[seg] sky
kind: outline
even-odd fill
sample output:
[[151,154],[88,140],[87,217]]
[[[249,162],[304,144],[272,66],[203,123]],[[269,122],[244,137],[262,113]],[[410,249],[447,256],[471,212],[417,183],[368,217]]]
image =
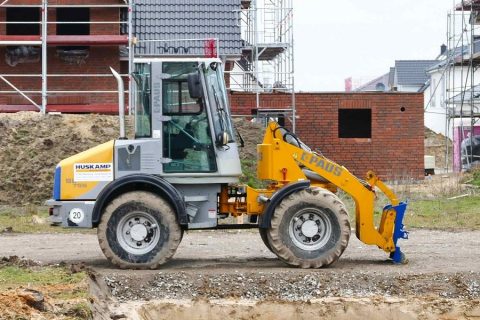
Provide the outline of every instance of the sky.
[[440,46],[447,41],[447,13],[453,9],[454,0],[297,0],[293,0],[294,18],[295,82],[295,91],[344,91],[344,79],[352,77],[354,81],[359,79],[370,80],[388,72],[396,60],[417,59],[435,59],[440,52]]

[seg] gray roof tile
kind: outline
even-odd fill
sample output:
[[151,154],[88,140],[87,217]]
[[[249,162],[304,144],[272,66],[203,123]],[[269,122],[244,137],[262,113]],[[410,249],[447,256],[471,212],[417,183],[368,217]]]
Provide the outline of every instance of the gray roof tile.
[[397,85],[420,85],[420,86],[424,85],[429,78],[426,72],[427,68],[439,62],[436,60],[399,60],[395,62],[395,69],[396,75]]
[[134,12],[134,34],[141,40],[170,40],[166,42],[142,43],[136,46],[136,54],[145,56],[172,54],[204,55],[205,41],[182,42],[171,40],[182,39],[196,39],[219,38],[220,55],[240,55],[243,44],[239,22],[239,11],[241,7],[241,0],[138,0],[135,5]]

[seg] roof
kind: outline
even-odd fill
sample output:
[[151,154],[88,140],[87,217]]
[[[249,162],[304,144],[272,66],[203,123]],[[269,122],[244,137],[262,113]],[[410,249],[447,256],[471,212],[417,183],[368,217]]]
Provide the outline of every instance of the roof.
[[[135,50],[137,55],[149,56],[176,55],[189,55],[196,56],[205,54],[205,39],[212,38],[219,38],[219,55],[234,56],[240,55],[243,47],[239,20],[240,18],[241,0],[136,0],[133,16],[133,32],[140,41]],[[168,40],[163,42],[142,43],[141,40]],[[202,39],[193,41],[170,41],[178,39]]]
[[394,86],[395,80],[395,67],[390,67],[389,74],[389,86],[390,88]]
[[455,9],[458,11],[463,10],[469,11],[473,9],[473,10],[477,10],[480,9],[480,0],[463,0],[455,5]]
[[426,83],[429,78],[426,71],[429,67],[437,63],[437,60],[399,60],[395,62],[396,82],[397,85],[412,86],[422,86]]
[[368,82],[367,83],[360,86],[353,91],[359,92],[372,91],[388,91],[390,90],[390,86],[389,81],[390,73],[387,73]]

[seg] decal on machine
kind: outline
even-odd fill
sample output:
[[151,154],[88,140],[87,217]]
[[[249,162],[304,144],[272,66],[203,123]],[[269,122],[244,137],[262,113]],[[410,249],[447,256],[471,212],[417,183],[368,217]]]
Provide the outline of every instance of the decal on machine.
[[88,182],[109,181],[113,181],[113,163],[81,163],[79,164],[74,164],[74,182]]

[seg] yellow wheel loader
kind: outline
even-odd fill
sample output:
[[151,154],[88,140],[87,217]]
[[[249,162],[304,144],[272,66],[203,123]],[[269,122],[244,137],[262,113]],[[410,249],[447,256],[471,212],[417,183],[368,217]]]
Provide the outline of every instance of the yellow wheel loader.
[[[358,179],[342,166],[311,150],[293,133],[271,121],[266,129],[263,143],[258,146],[258,178],[267,182],[264,190],[238,184],[242,174],[236,140],[232,125],[222,63],[219,59],[198,58],[177,60],[167,59],[143,60],[137,64],[133,77],[136,83],[135,98],[135,139],[126,139],[124,121],[123,84],[119,75],[112,69],[119,85],[120,138],[61,161],[56,168],[52,199],[47,201],[52,222],[65,227],[82,228],[97,228],[100,247],[110,261],[121,268],[152,269],[157,268],[173,256],[185,231],[199,229],[258,228],[265,245],[285,263],[303,268],[317,268],[330,265],[339,259],[348,244],[351,229],[347,209],[335,193],[341,188],[356,201],[356,235],[363,243],[377,246],[389,254],[394,262],[404,262],[405,258],[396,241],[408,237],[402,222],[406,207],[385,184],[380,181],[373,172],[369,172],[365,180]],[[374,225],[374,203],[376,190],[383,191],[392,203],[383,210],[379,227]],[[238,224],[219,223],[220,219],[247,215],[246,223]]]

